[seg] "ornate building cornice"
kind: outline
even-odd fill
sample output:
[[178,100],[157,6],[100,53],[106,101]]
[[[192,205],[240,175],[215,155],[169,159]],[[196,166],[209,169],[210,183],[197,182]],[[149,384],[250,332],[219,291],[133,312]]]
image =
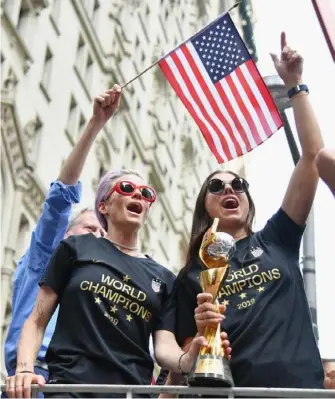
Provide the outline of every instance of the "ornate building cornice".
[[32,173],[34,169],[33,164],[29,159],[28,150],[29,146],[27,142],[17,119],[14,102],[12,101],[8,92],[2,90],[1,109],[1,135],[3,151],[6,152],[11,179],[16,190],[22,190],[25,194],[23,200],[24,204],[36,221],[40,215],[45,195],[44,188]]
[[8,15],[5,9],[1,6],[1,24],[3,29],[5,30],[6,34],[10,39],[10,45],[17,53],[17,59],[21,62],[21,66],[24,73],[28,71],[33,61],[33,59],[28,48],[19,34],[11,19]]

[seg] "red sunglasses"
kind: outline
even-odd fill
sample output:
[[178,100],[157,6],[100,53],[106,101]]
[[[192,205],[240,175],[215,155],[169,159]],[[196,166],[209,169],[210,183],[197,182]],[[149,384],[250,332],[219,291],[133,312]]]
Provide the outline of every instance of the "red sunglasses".
[[109,192],[106,197],[106,200],[110,197],[112,193],[116,191],[118,193],[125,196],[129,196],[133,195],[134,191],[137,189],[139,189],[144,200],[149,201],[147,202],[153,203],[156,199],[157,197],[156,192],[152,187],[144,185],[138,186],[132,182],[128,181],[118,181],[115,186],[113,186]]

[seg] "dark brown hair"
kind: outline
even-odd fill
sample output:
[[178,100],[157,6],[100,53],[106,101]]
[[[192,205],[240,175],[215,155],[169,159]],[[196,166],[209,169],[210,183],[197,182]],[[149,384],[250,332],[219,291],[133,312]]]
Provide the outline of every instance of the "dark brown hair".
[[[212,224],[213,220],[208,213],[205,206],[205,201],[208,183],[216,174],[224,172],[239,178],[239,175],[231,171],[226,171],[218,170],[211,173],[206,179],[201,188],[197,198],[194,212],[191,232],[191,236],[186,259],[186,264],[185,268],[188,269],[192,263],[198,260],[198,253],[204,234]],[[247,234],[253,234],[252,226],[255,213],[255,206],[248,190],[245,191],[249,204],[249,212],[247,218]]]

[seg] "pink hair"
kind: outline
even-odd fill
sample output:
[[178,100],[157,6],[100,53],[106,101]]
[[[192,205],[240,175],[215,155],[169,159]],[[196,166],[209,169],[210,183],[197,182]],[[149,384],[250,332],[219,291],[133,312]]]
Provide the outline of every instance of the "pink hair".
[[125,169],[121,170],[111,171],[106,173],[101,179],[99,183],[95,200],[95,212],[98,219],[103,228],[107,231],[108,229],[107,221],[104,215],[100,213],[98,208],[100,203],[106,200],[108,194],[114,181],[121,177],[125,175],[135,175],[141,178],[144,178],[136,171]]

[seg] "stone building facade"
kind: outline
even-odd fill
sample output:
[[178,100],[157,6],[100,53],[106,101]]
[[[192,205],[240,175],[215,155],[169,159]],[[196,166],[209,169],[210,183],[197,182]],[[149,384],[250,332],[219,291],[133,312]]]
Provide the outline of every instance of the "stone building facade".
[[[3,361],[3,346],[11,315],[12,280],[18,259],[25,251],[51,181],[56,178],[64,161],[83,130],[91,114],[92,100],[95,94],[108,88],[115,82],[123,84],[235,2],[230,0],[35,0],[1,0],[1,250],[1,316],[2,376],[4,372]],[[182,265],[188,240],[195,197],[205,176],[219,167],[192,119],[167,83],[159,68],[155,67],[131,84],[124,92],[120,110],[99,135],[89,156],[81,179],[84,185],[83,200],[80,206],[92,206],[97,183],[102,175],[111,168],[129,167],[140,170],[158,192],[159,198],[152,210],[150,219],[143,229],[141,239],[142,249],[171,269],[178,270]],[[228,166],[244,173],[242,160]],[[232,14],[238,27],[243,27],[238,14],[235,10]]]

